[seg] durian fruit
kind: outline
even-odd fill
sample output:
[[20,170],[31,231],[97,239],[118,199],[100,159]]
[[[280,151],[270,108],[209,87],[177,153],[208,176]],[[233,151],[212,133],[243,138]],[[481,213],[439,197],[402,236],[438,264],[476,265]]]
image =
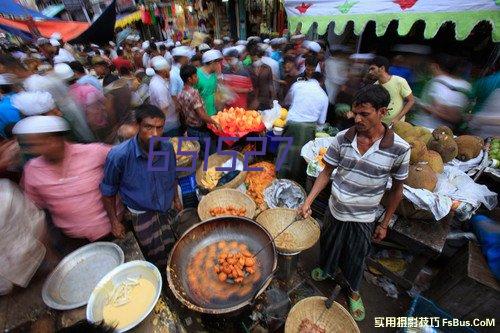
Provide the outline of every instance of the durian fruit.
[[399,121],[395,123],[393,128],[394,132],[400,136],[400,137],[404,138],[410,136],[408,135],[413,129],[413,125],[404,121]]
[[437,183],[437,177],[435,173],[429,165],[425,163],[421,163],[414,165],[410,165],[409,170],[409,174],[407,179],[405,183],[409,186],[416,189],[426,189],[432,192],[435,188]]
[[445,126],[440,126],[435,129],[434,130],[432,133],[434,137],[434,138],[438,139],[440,135],[446,135],[452,138],[453,138],[453,133],[452,131],[449,127]]
[[457,145],[458,149],[458,154],[456,158],[462,161],[467,161],[471,159],[476,158],[480,153],[483,147],[483,139],[479,137],[470,135],[463,135],[456,138],[455,141]]
[[417,138],[411,137],[413,138],[408,139],[408,143],[409,143],[411,148],[411,152],[410,163],[413,164],[419,162],[423,155],[427,154],[427,148],[425,143],[419,139]]
[[431,168],[434,172],[438,173],[442,173],[444,169],[444,167],[442,159],[440,155],[436,152],[432,150],[427,150],[426,154],[423,155],[420,161],[421,162],[426,162]]
[[442,133],[443,132],[438,132],[437,134],[433,132],[434,138],[427,144],[427,148],[434,151],[438,152],[442,159],[443,163],[446,163],[454,159],[458,154],[458,148],[456,143],[453,139],[453,137],[447,135]]

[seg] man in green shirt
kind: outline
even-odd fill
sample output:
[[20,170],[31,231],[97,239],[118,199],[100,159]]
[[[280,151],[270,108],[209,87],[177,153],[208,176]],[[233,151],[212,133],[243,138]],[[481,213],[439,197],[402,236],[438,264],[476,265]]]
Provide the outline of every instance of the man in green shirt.
[[399,121],[404,121],[406,113],[410,110],[414,103],[414,99],[412,91],[407,82],[404,78],[395,75],[391,75],[388,73],[389,63],[388,59],[377,55],[371,62],[369,69],[370,76],[377,80],[376,84],[380,84],[390,93],[390,102],[388,108],[388,112],[382,121],[388,125],[394,124]]
[[206,112],[207,112],[208,116],[214,116],[217,112],[215,105],[215,96],[217,89],[217,74],[221,72],[221,62],[223,58],[222,52],[212,49],[205,52],[202,57],[203,66],[197,69],[198,83],[194,86],[199,92],[203,100]]

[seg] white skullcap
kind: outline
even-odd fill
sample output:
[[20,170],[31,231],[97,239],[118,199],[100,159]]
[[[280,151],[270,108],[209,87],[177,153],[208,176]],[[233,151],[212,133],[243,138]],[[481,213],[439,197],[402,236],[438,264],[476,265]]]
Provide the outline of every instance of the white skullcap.
[[93,57],[96,55],[95,51],[91,51],[87,53],[88,56]]
[[309,50],[317,53],[321,51],[321,46],[317,42],[311,41],[304,41],[303,46]]
[[257,36],[251,36],[247,38],[247,41],[250,42],[251,40],[255,40],[260,42],[261,40],[261,38]]
[[222,59],[223,57],[222,53],[218,50],[212,49],[210,49],[203,54],[202,58],[202,62],[205,64],[211,62],[215,60]]
[[112,41],[110,41],[108,42],[110,46],[114,47],[117,45]]
[[246,47],[245,45],[237,45],[233,48],[237,50],[240,55],[245,51]]
[[227,47],[223,49],[222,50],[222,55],[225,57],[238,57],[239,52],[238,51],[236,48],[237,47]]
[[170,65],[168,61],[162,56],[156,56],[152,58],[151,61],[152,66],[155,71],[168,70],[170,69]]
[[191,49],[187,46],[178,46],[180,47],[175,47],[171,52],[172,57],[181,56],[190,58],[191,54]]
[[145,72],[147,76],[150,76],[151,77],[155,75],[155,72],[153,68],[147,68]]
[[4,73],[6,74],[0,74],[0,85],[11,85],[14,83],[16,76],[12,74]]
[[274,38],[270,40],[270,44],[273,45],[278,45],[282,43],[283,43],[281,38]]
[[204,43],[203,43],[198,46],[198,50],[201,51],[209,50],[210,48],[210,46],[208,44]]
[[295,35],[291,36],[292,41],[293,40],[298,39],[305,38],[305,35],[303,34],[297,34],[299,35]]
[[142,49],[144,50],[150,47],[150,42],[148,41],[144,41],[141,46]]
[[270,45],[263,43],[259,43],[258,45],[259,47],[262,51],[266,51],[270,46]]
[[126,38],[126,40],[133,41],[134,40],[134,36],[132,35],[128,35]]
[[175,43],[174,42],[170,40],[171,41],[167,41],[165,44],[167,48],[174,47],[175,45]]
[[270,40],[271,39],[267,38],[266,39],[265,38],[263,42],[267,44],[271,43],[270,42]]
[[376,56],[372,53],[355,53],[350,56],[350,59],[357,60],[370,60],[374,58]]
[[46,38],[42,37],[37,39],[36,44],[38,46],[47,45],[45,44],[50,44],[50,40]]
[[219,45],[223,44],[223,41],[220,39],[214,39],[213,42],[214,45]]
[[31,116],[23,119],[16,123],[11,132],[16,135],[25,134],[30,134],[51,133],[68,131],[70,129],[69,125],[66,120],[61,117],[57,116],[41,116]]
[[54,32],[51,36],[50,38],[53,39],[58,40],[62,40],[62,35],[58,32]]
[[159,48],[160,46],[166,44],[163,42],[155,42],[156,47]]
[[135,35],[134,37],[134,41],[139,41],[140,40],[140,36],[139,35]]
[[132,47],[131,50],[133,52],[140,51],[140,48],[136,47]]
[[180,41],[178,41],[176,42],[175,43],[176,48],[177,46],[181,46],[182,45]]
[[63,80],[68,80],[74,77],[74,73],[72,69],[68,64],[64,63],[59,63],[54,65],[54,74],[59,78]]
[[74,61],[74,60],[72,57],[67,54],[58,54],[53,58],[54,64],[67,63]]
[[96,48],[100,47],[96,44],[92,44],[94,43],[90,44],[90,46],[94,48]]
[[238,40],[236,43],[236,45],[247,45],[248,42],[245,40]]
[[223,41],[228,42],[232,39],[229,38],[231,37],[225,36],[223,37]]
[[11,98],[12,106],[18,109],[23,115],[28,116],[41,115],[48,112],[52,110],[56,107],[54,100],[49,92],[21,92],[16,94]]

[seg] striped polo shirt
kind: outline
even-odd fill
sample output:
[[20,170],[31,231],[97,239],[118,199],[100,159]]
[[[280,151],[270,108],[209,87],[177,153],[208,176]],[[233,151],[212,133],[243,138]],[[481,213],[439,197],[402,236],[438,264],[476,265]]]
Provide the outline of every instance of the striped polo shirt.
[[374,143],[364,155],[359,154],[357,143],[357,136],[355,126],[337,134],[324,157],[324,161],[337,169],[333,173],[331,195],[329,201],[329,207],[333,216],[340,221],[357,222],[363,222],[367,223],[374,222],[377,208],[386,189],[387,184],[390,177],[401,181],[406,179],[408,175],[410,154],[410,145],[386,126],[386,131],[383,137]]

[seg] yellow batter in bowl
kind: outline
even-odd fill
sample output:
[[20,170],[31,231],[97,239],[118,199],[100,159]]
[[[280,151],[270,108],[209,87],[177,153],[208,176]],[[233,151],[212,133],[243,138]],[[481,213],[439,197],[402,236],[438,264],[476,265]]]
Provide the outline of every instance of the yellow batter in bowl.
[[155,287],[150,281],[141,277],[138,280],[130,279],[119,284],[108,297],[108,302],[103,308],[103,319],[106,324],[112,325],[119,329],[123,328],[140,318],[151,304],[155,296]]

